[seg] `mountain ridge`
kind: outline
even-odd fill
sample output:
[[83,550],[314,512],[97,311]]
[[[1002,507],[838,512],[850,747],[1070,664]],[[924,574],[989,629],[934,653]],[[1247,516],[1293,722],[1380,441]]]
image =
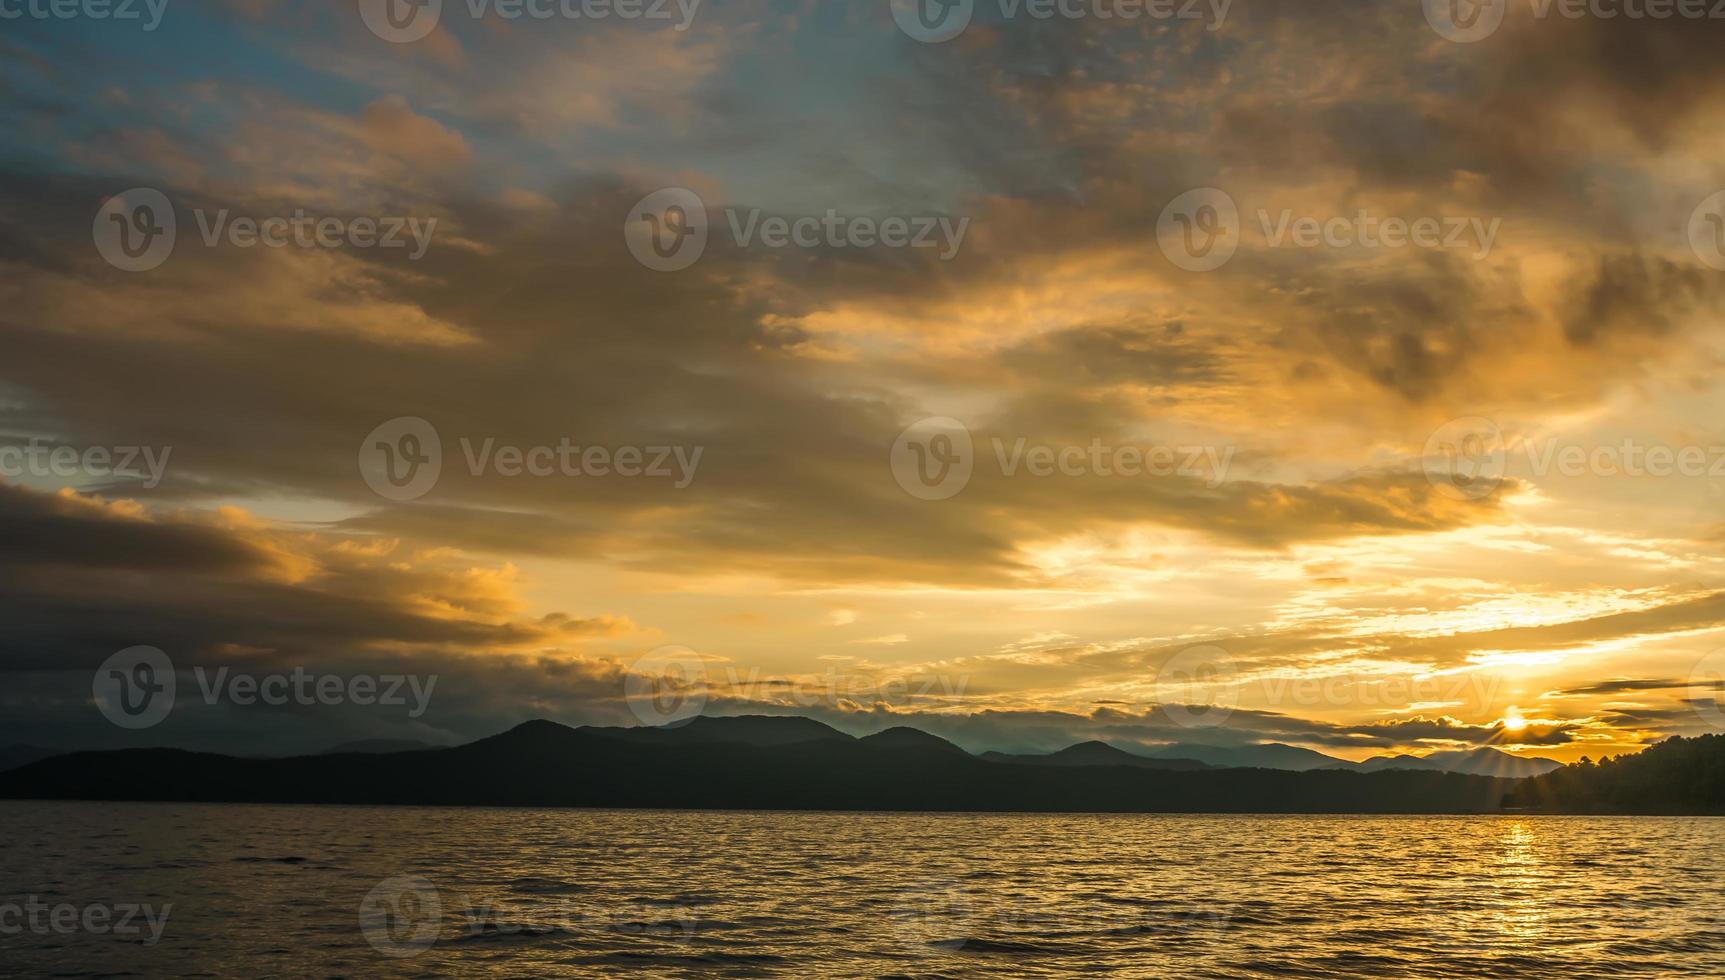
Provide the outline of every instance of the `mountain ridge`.
[[1208,768],[1192,770],[1088,762],[1098,755],[1115,762],[1118,748],[1078,745],[1080,764],[999,762],[971,755],[913,728],[859,739],[807,719],[737,716],[741,719],[654,729],[577,728],[539,719],[461,746],[386,754],[351,753],[252,760],[169,748],[77,753],[41,760],[0,775],[0,798],[414,805],[904,811],[1498,813],[1513,780],[1435,771],[1389,770],[1377,773]]

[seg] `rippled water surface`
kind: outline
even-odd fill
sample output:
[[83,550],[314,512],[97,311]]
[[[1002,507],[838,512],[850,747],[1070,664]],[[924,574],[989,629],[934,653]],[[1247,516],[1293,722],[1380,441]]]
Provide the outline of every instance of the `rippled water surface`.
[[[1127,977],[1571,977],[1725,976],[1725,820],[1672,818],[942,815],[415,809],[122,804],[0,803],[0,969],[9,974],[418,975],[611,975],[626,967],[643,976],[1067,976],[1108,970]],[[131,933],[110,928],[133,908]],[[145,907],[162,924],[153,944]]]

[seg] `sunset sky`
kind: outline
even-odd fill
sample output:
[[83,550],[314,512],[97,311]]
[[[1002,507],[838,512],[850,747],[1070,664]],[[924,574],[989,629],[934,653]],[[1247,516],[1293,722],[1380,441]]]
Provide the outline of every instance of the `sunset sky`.
[[[1223,20],[1008,16],[987,0],[958,37],[927,44],[898,27],[888,1],[705,0],[688,20],[477,16],[454,0],[425,38],[397,43],[372,32],[353,0],[172,0],[155,30],[112,20],[0,22],[0,447],[72,447],[78,467],[5,469],[0,487],[0,740],[70,747],[168,744],[251,752],[317,749],[350,738],[468,741],[529,718],[633,725],[627,678],[668,657],[699,665],[709,713],[807,713],[856,734],[909,723],[978,749],[1050,750],[1090,737],[1130,746],[1281,741],[1348,758],[1493,745],[1569,761],[1725,726],[1708,683],[1725,675],[1725,223],[1710,237],[1725,186],[1725,23],[1535,16],[1520,2],[1490,38],[1447,40],[1414,1],[1317,3],[1235,0]],[[437,676],[428,708],[203,704],[192,668]],[[90,674],[117,650],[159,647],[182,673],[174,717],[145,733],[109,726],[91,703]],[[427,247],[205,244],[203,228],[224,217],[411,220]],[[668,451],[673,476],[471,473],[484,443],[499,447]],[[166,196],[178,229],[171,258],[140,272],[104,260],[104,202],[143,188]],[[686,269],[652,269],[631,250],[643,199],[670,187],[705,208],[706,248]],[[364,453],[419,418],[441,439],[441,475],[412,500],[374,491]],[[954,419],[971,441],[968,482],[940,500],[901,479],[927,418]],[[766,218],[930,226],[930,245],[768,243]],[[1179,250],[1213,216],[1176,213],[1200,189],[1237,209],[1235,252],[1214,269]],[[158,480],[88,466],[90,447],[168,450]],[[1435,246],[1362,241],[1357,216],[1438,223]],[[1122,446],[1173,463],[1155,474],[1100,469]],[[1195,724],[1187,701],[1223,704],[1223,725]],[[1037,476],[1035,446],[1073,465]],[[1304,218],[1332,231],[1313,245],[1294,226]]]

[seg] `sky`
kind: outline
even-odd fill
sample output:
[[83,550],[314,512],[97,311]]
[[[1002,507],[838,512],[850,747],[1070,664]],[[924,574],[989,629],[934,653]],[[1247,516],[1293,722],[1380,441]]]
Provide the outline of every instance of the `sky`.
[[[1083,3],[669,2],[162,0],[102,19],[103,4],[0,2],[0,621],[0,741],[67,747],[170,745],[265,754],[385,737],[450,745],[541,716],[573,724],[655,724],[679,712],[808,714],[855,734],[912,724],[976,750],[1047,751],[1093,737],[1127,748],[1282,741],[1350,759],[1486,746],[1569,761],[1725,727],[1725,390],[1725,72],[1719,19],[1617,4],[1382,2]],[[172,711],[130,728],[101,685],[171,679]]]

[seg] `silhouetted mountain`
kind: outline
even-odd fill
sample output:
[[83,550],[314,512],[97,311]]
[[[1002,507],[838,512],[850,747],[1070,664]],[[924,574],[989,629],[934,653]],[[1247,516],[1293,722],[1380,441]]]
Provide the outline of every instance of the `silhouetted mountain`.
[[325,755],[344,753],[386,754],[399,752],[414,751],[435,748],[431,744],[416,740],[406,739],[372,739],[342,743],[323,751]]
[[1138,756],[1099,741],[1086,741],[1047,755],[1016,755],[994,752],[983,753],[982,758],[992,761],[1029,765],[1078,766],[1126,766],[1174,771],[1207,769],[1212,767],[1197,760]]
[[1357,763],[1344,763],[1339,766],[1325,768],[1345,768],[1363,772],[1374,772],[1389,769],[1442,770],[1444,767],[1419,757],[1408,755],[1390,755],[1370,758]]
[[1246,746],[1230,747],[1195,744],[1177,744],[1152,752],[1150,757],[1198,760],[1215,767],[1276,769],[1299,772],[1350,765],[1346,761],[1314,751],[1278,743],[1266,743]]
[[1490,746],[1469,750],[1435,752],[1425,757],[1427,761],[1448,771],[1511,778],[1523,778],[1545,774],[1562,767],[1561,763],[1539,757],[1515,755]]
[[39,760],[62,754],[60,750],[49,749],[30,745],[19,744],[0,747],[0,771],[10,770]]
[[662,727],[589,727],[582,730],[609,737],[657,744],[730,743],[760,747],[787,745],[820,740],[852,740],[852,737],[816,720],[795,716],[746,715],[742,716],[699,716],[674,725]]
[[1436,770],[1519,779],[1543,774],[1561,767],[1561,763],[1540,757],[1515,755],[1492,747],[1483,747],[1475,749],[1434,752],[1424,758],[1408,755],[1380,756],[1357,763],[1342,762],[1326,768],[1371,772],[1394,769]]
[[1547,774],[1517,782],[1505,802],[1507,806],[1570,813],[1703,814],[1725,814],[1725,735],[1705,735],[1693,738],[1674,737],[1651,746],[1639,754],[1594,763],[1586,759]]
[[872,747],[883,748],[937,751],[966,754],[962,748],[946,740],[920,730],[903,726],[897,726],[863,737],[859,741]]
[[[850,738],[818,724],[779,719],[712,719],[669,730],[576,729],[545,721],[532,722],[463,746],[388,754],[355,753],[261,760],[161,749],[76,753],[36,762],[0,776],[0,797],[105,800],[667,808],[970,811],[1216,812],[1495,812],[1513,782],[1486,777],[1437,772],[1295,772],[1255,769],[1172,771],[1112,765],[1030,765],[991,761],[938,748],[906,749],[902,734],[880,743]],[[788,742],[793,732],[820,736]],[[741,737],[768,741],[767,745],[746,744]]]

